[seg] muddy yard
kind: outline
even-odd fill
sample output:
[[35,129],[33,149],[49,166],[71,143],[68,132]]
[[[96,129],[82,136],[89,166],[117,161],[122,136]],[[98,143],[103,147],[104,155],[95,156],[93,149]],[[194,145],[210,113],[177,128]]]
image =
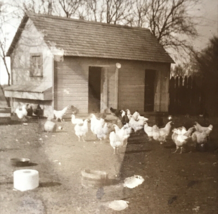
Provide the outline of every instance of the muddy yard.
[[[124,200],[129,201],[129,207],[118,213],[137,214],[147,213],[152,214],[187,214],[191,213],[218,214],[218,161],[217,157],[218,139],[218,120],[214,118],[209,119],[195,118],[175,118],[175,126],[185,125],[190,127],[195,120],[206,125],[212,123],[214,127],[209,144],[208,150],[203,152],[190,152],[186,150],[183,154],[173,153],[175,146],[170,139],[165,143],[161,145],[157,142],[148,140],[146,134],[133,135],[129,138],[127,146],[121,149],[120,155],[114,155],[113,150],[108,142],[98,142],[90,131],[85,142],[79,142],[74,133],[73,125],[70,121],[58,122],[64,129],[55,133],[46,133],[41,131],[41,125],[45,120],[30,119],[26,124],[14,121],[9,124],[0,125],[0,202],[1,214],[54,214],[58,213],[75,214],[96,213],[108,214],[117,212],[108,208],[108,202],[115,200]],[[24,168],[39,170],[39,187],[33,190],[23,192],[13,189],[13,171]],[[107,171],[109,182],[101,188],[92,188],[82,185],[80,172],[85,169]],[[133,189],[124,188],[122,184],[124,178],[139,174],[144,178],[144,182],[139,186]],[[25,157],[31,160],[29,166],[17,167],[11,165],[10,159],[16,157]]]

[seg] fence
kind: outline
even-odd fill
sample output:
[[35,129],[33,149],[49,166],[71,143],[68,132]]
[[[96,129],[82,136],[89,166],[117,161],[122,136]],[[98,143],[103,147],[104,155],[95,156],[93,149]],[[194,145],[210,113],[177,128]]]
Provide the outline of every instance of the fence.
[[197,78],[195,77],[189,76],[191,77],[184,77],[186,78],[180,77],[172,77],[170,80],[170,84],[169,88],[170,98],[169,112],[172,114],[181,114],[198,115],[204,113],[204,108],[203,110],[204,102],[202,90],[202,87],[197,84]]

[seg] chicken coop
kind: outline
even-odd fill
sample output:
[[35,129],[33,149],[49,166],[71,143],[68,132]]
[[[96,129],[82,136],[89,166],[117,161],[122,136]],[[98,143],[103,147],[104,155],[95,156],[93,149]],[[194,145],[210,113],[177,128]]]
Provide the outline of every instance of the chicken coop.
[[108,24],[39,14],[28,13],[24,16],[7,53],[11,58],[12,85],[5,88],[5,95],[11,98],[11,105],[13,110],[19,103],[30,103],[39,104],[43,107],[45,116],[48,116],[53,109],[60,110],[68,105],[72,105],[78,109],[80,114],[95,113],[102,112],[110,107],[124,109],[136,110],[141,113],[146,112],[167,112],[169,104],[169,90],[170,66],[173,61],[156,39],[148,29]]

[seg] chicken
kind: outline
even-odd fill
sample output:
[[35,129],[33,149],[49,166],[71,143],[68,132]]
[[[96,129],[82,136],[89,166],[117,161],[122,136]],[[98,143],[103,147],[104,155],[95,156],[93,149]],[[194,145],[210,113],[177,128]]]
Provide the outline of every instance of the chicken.
[[62,130],[63,128],[64,127],[60,126],[57,127],[56,123],[53,122],[49,120],[47,120],[44,125],[44,131],[49,132],[56,132],[58,130]]
[[129,119],[126,112],[123,110],[121,110],[121,119],[122,125],[124,125],[128,123],[129,123]]
[[129,123],[130,127],[135,131],[133,132],[136,132],[144,128],[144,125],[148,119],[142,116],[138,116],[140,115],[137,116],[138,120],[135,120],[134,117],[131,117]]
[[125,133],[130,135],[132,131],[132,129],[129,124],[130,123],[126,123],[122,128],[124,129]]
[[103,140],[107,139],[109,131],[108,123],[104,123],[103,127],[100,128],[100,126],[98,130],[96,130],[96,133],[97,137],[100,141]]
[[43,116],[43,111],[42,107],[38,104],[36,108],[33,108],[33,114],[31,115],[36,116],[39,118],[42,116]]
[[206,132],[202,132],[196,131],[192,134],[191,138],[192,136],[192,141],[197,144],[203,144],[208,142],[208,134]]
[[97,119],[95,115],[93,114],[91,114],[91,123],[90,128],[93,134],[96,135],[96,136],[99,140],[106,139],[106,135],[108,134],[108,125],[105,125],[106,122],[105,121],[103,118]]
[[210,133],[213,129],[213,125],[210,124],[208,127],[204,127],[199,124],[200,123],[195,122],[194,128],[195,126],[196,131],[201,132],[206,132],[209,136]]
[[110,112],[116,116],[119,117],[121,116],[121,110],[112,108],[111,106],[110,108]]
[[141,115],[137,112],[139,111],[135,111],[132,115],[132,118],[137,121],[138,121],[139,118],[137,118]]
[[129,109],[126,109],[126,113],[129,120],[131,120],[129,119],[133,116],[132,115]]
[[29,105],[27,108],[27,116],[30,116],[31,117],[33,113],[33,110],[32,105]]
[[144,132],[147,134],[149,141],[152,139],[153,135],[153,126],[149,126],[146,122],[144,125]]
[[63,121],[63,117],[66,113],[69,107],[70,106],[67,106],[61,110],[53,110],[54,116],[56,119],[56,121],[61,120],[59,121]]
[[132,131],[132,129],[129,125],[128,123],[126,124],[121,128],[117,127],[119,126],[114,125],[115,131],[118,135],[122,137],[122,136],[126,135],[124,136],[128,136],[124,141],[123,146],[126,146],[127,145],[127,141]]
[[28,112],[27,113],[27,108],[29,104],[25,104],[20,107],[18,106],[15,110],[15,112],[17,116],[20,120],[22,120],[26,119]]
[[157,125],[153,125],[152,129],[153,131],[152,136],[154,140],[159,141],[160,141],[160,130],[158,126]]
[[169,121],[165,126],[164,128],[160,128],[156,125],[153,126],[153,139],[160,142],[162,144],[164,142],[166,142],[166,138],[169,136],[171,129],[171,125],[172,121]]
[[180,155],[182,153],[184,146],[188,141],[188,139],[192,138],[191,137],[191,133],[193,132],[194,128],[195,127],[192,127],[187,130],[186,129],[185,127],[181,127],[176,129],[176,128],[172,130],[173,134],[172,135],[172,139],[176,145],[176,150],[172,153],[176,153],[180,147],[181,150],[180,151]]
[[76,118],[74,114],[71,115],[71,120],[72,124],[76,125],[77,124],[83,124],[84,120],[80,118]]
[[90,116],[91,123],[90,128],[93,134],[95,134],[94,131],[94,129],[96,125],[98,122],[98,120],[94,114],[91,114],[91,118]]
[[114,150],[114,154],[120,153],[119,152],[119,148],[123,146],[125,141],[125,140],[130,136],[123,133],[123,135],[121,135],[121,131],[118,135],[116,132],[117,131],[112,131],[109,136],[110,142],[110,144]]
[[78,138],[79,142],[82,137],[83,142],[85,142],[84,136],[85,138],[88,131],[88,120],[90,119],[85,119],[83,123],[84,124],[78,123],[74,126],[75,134]]

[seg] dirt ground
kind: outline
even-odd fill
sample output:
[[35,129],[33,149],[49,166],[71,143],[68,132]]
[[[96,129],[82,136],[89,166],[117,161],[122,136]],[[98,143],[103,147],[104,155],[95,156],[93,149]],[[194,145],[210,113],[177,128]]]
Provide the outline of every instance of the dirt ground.
[[[33,119],[29,120],[27,125],[13,121],[9,124],[0,124],[0,200],[1,214],[54,214],[58,213],[75,214],[91,214],[104,213],[109,214],[118,212],[108,208],[108,202],[115,200],[129,200],[129,207],[118,213],[137,214],[147,213],[152,214],[187,214],[191,213],[218,214],[218,161],[217,157],[218,139],[218,122],[216,118],[205,119],[198,117],[174,117],[174,127],[184,125],[189,128],[195,120],[204,125],[213,124],[214,126],[208,150],[204,152],[190,152],[186,150],[183,154],[173,153],[175,146],[170,139],[164,145],[154,141],[149,141],[144,133],[132,135],[129,139],[126,147],[122,148],[120,155],[113,155],[113,150],[108,142],[98,142],[90,131],[85,142],[79,142],[74,133],[73,124],[69,121],[61,122],[57,124],[63,126],[63,130],[55,133],[48,133],[42,132],[41,127],[45,120],[39,120]],[[26,192],[16,191],[13,187],[13,171],[25,168],[39,170],[40,183],[38,188]],[[84,187],[81,182],[81,173],[82,169],[102,170],[108,173],[110,182],[102,188],[92,188]],[[123,180],[127,177],[140,174],[145,180],[141,185],[133,189],[123,188]],[[29,166],[17,167],[11,165],[10,159],[15,157],[23,157],[30,158],[31,162]],[[115,177],[120,173],[120,178]]]

